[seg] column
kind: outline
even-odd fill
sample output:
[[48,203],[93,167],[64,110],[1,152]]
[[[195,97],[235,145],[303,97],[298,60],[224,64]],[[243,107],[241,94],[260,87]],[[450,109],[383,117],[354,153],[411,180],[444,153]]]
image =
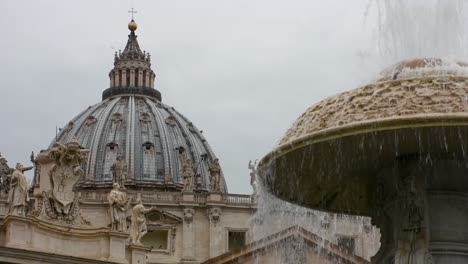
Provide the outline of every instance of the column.
[[109,73],[110,83],[110,87],[114,87],[114,77],[115,79],[114,75],[114,71],[111,71],[110,75]]
[[127,87],[127,69],[123,69],[122,72],[122,87]]
[[138,85],[139,87],[143,87],[143,72],[140,68],[138,71]]
[[119,81],[120,75],[120,71],[117,70],[115,73],[114,78],[115,76],[114,83],[114,87],[119,87],[120,85]]
[[145,72],[145,87],[150,87],[150,76],[151,72],[148,70],[146,71]]
[[130,82],[129,87],[135,87],[135,71],[134,69],[130,69]]
[[155,75],[153,74],[151,74],[150,83],[150,87],[153,88],[154,88],[154,83]]

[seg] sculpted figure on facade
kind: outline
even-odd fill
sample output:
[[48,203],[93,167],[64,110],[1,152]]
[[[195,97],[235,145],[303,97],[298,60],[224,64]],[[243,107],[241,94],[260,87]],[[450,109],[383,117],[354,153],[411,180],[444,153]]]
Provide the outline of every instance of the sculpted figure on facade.
[[10,189],[10,182],[11,174],[13,173],[14,169],[9,167],[7,163],[7,160],[0,155],[0,191],[2,195],[7,195]]
[[141,245],[141,238],[147,233],[147,229],[146,220],[145,214],[155,209],[152,206],[150,209],[146,209],[142,203],[142,201],[139,197],[136,201],[137,204],[133,207],[132,211],[130,231],[130,242],[133,244]]
[[210,174],[210,191],[215,192],[217,192],[221,191],[220,175],[221,171],[221,167],[218,159],[214,159],[214,161],[210,164],[209,168]]
[[23,173],[23,166],[21,163],[17,163],[15,171],[12,173],[10,181],[10,190],[8,198],[9,208],[9,214],[14,215],[26,216],[27,197],[28,187],[27,179]]
[[73,191],[73,187],[83,175],[83,170],[81,166],[87,156],[88,151],[81,148],[77,140],[75,138],[65,145],[59,143],[55,143],[47,156],[55,163],[49,173],[52,189],[48,195],[55,212],[59,214],[68,215],[74,203],[75,195]]
[[190,158],[186,157],[185,158],[182,165],[182,175],[184,179],[184,187],[183,191],[190,192],[194,191],[193,190],[193,182],[195,174],[193,167],[192,161]]
[[256,194],[256,184],[257,166],[257,161],[256,159],[255,163],[252,163],[251,159],[249,162],[248,169],[250,169],[251,170],[250,175],[250,185],[251,185],[253,189],[253,193]]
[[111,169],[113,177],[113,183],[117,183],[121,188],[125,189],[125,185],[124,184],[126,176],[127,166],[123,156],[119,155],[116,160],[114,164],[111,167]]
[[118,183],[114,183],[113,188],[109,194],[107,198],[110,206],[111,230],[119,232],[127,232],[126,216],[127,210],[129,207],[131,199],[127,197],[126,193],[119,190],[119,186]]

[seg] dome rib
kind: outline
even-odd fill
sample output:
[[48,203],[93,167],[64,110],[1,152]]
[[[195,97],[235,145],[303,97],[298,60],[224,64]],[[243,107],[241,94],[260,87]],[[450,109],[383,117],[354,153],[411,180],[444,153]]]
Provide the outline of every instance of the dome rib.
[[135,102],[134,97],[129,97],[129,117],[127,137],[127,152],[126,161],[128,165],[129,175],[130,173],[130,179],[131,179],[135,180],[136,178],[134,172],[134,160],[133,156],[135,152],[134,143],[134,137],[131,136],[134,135],[135,129]]
[[89,155],[87,166],[87,178],[90,178],[95,175],[97,162],[97,153],[99,148],[99,144],[102,139],[103,130],[106,124],[109,119],[110,114],[115,104],[120,100],[120,96],[111,100],[106,106],[101,118],[99,118],[94,133],[92,141],[90,148],[91,152]]
[[[168,149],[169,148],[167,138],[168,138],[168,134],[166,128],[167,127],[162,124],[165,124],[165,121],[161,114],[158,107],[147,98],[144,99],[155,117],[156,125],[158,128],[159,132],[159,136],[161,143],[161,147],[163,155],[162,154],[163,159],[165,175],[164,174],[164,179],[166,179],[168,172],[172,174],[172,175],[176,175],[169,170],[173,169],[171,167],[171,158]],[[165,139],[167,140],[162,140]]]

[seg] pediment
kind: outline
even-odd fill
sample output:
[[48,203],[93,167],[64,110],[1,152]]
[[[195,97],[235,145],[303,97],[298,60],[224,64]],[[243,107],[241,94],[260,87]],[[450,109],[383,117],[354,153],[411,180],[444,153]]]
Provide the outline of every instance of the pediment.
[[165,211],[156,209],[146,215],[147,223],[148,225],[155,226],[164,226],[171,225],[171,226],[179,224],[183,222],[182,218],[172,214]]

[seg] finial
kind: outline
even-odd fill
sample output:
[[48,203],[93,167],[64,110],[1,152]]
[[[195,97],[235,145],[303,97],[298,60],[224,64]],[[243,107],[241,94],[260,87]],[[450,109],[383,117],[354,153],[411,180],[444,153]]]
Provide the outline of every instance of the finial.
[[132,8],[131,9],[131,10],[127,12],[131,13],[131,20],[129,24],[128,25],[129,30],[134,31],[137,29],[137,25],[135,21],[134,20],[134,14],[138,12]]

